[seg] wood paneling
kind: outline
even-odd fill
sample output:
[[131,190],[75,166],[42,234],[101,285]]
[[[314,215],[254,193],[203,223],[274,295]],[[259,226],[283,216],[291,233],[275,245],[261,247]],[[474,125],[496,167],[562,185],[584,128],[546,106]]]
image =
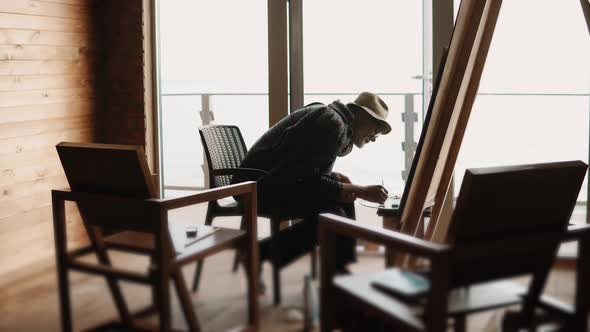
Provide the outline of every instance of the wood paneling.
[[12,200],[4,200],[0,202],[0,219],[2,219],[20,214],[35,209],[50,205],[50,191],[30,195],[23,198],[16,199]]
[[0,13],[0,28],[35,30],[49,31],[70,32],[78,32],[85,33],[89,32],[89,21],[85,19],[75,19],[54,17],[38,16],[7,13]]
[[0,76],[25,75],[56,75],[67,74],[71,75],[86,74],[90,72],[93,65],[92,59],[84,59],[84,61],[76,60],[52,60],[32,61],[28,60],[24,61],[20,60],[0,60]]
[[32,15],[36,15],[52,17],[71,18],[76,18],[78,19],[88,17],[89,13],[89,8],[86,6],[73,6],[70,4],[63,4],[52,2],[28,0],[12,0],[0,2],[0,12],[7,13],[14,13]]
[[67,46],[88,47],[92,45],[90,38],[87,33],[72,33],[48,31],[34,30],[2,29],[0,32],[0,44],[7,45],[33,45],[56,46]]
[[[151,61],[145,54],[148,40],[145,11],[150,1],[134,0],[0,0],[0,255],[2,262],[0,269],[0,294],[6,294],[5,285],[14,285],[40,270],[47,269],[54,261],[54,251],[50,189],[68,187],[54,146],[59,142],[70,141],[121,143],[146,145],[146,79],[144,73],[145,63]],[[73,205],[67,204],[67,228],[70,245],[75,246],[87,241],[77,210]]]
[[[45,1],[23,0],[0,1],[0,255],[3,259],[0,269],[0,278],[8,283],[25,277],[27,271],[33,271],[40,265],[50,265],[54,260],[51,203],[50,189],[68,187],[54,146],[61,141],[95,141],[97,129],[97,86],[96,81],[98,57],[96,50],[103,45],[97,45],[96,23],[92,16],[95,7],[93,1],[81,0],[53,0]],[[79,215],[74,205],[67,204],[68,230],[74,243],[85,241]]]
[[26,76],[22,75],[6,76],[0,76],[0,91],[21,91],[47,89],[61,89],[85,87],[92,87],[92,77],[87,74],[77,74],[73,75],[36,75]]
[[96,123],[94,115],[89,116],[77,117],[69,117],[58,119],[45,120],[27,121],[0,125],[0,139],[9,138],[38,135],[46,133],[56,132],[60,132],[82,128],[92,128]]
[[85,47],[55,46],[40,46],[6,45],[0,45],[0,58],[7,60],[69,60],[76,61],[81,59],[89,54]]
[[93,100],[86,100],[78,102],[49,104],[41,108],[37,105],[31,105],[0,108],[0,124],[27,121],[61,118],[72,116],[82,116],[94,114],[93,104]]
[[77,102],[91,99],[93,96],[93,90],[88,88],[72,88],[70,89],[50,89],[42,90],[20,91],[10,91],[0,92],[0,107],[7,107],[31,105],[37,105],[58,103],[71,102]]
[[30,136],[0,140],[0,162],[4,167],[8,167],[12,166],[19,167],[25,163],[29,163],[33,161],[41,162],[49,158],[56,157],[55,148],[56,142],[67,141],[84,141],[94,136],[95,128],[78,128],[74,130]]
[[74,5],[81,6],[91,6],[94,0],[43,0],[46,2],[57,3]]

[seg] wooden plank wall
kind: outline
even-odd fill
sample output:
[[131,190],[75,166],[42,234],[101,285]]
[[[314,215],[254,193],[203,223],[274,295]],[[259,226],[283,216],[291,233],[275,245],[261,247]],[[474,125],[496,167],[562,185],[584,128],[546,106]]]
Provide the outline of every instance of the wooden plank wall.
[[[92,141],[96,140],[95,68],[95,35],[90,16],[92,5],[91,0],[57,0],[43,1],[21,0],[0,0],[0,255],[2,262],[0,269],[0,286],[9,284],[54,261],[51,213],[50,189],[68,186],[55,150],[55,144],[61,141]],[[70,204],[68,223],[69,237],[74,243],[86,240],[79,226],[79,215]]]
[[[54,262],[53,235],[51,217],[50,188],[68,187],[54,147],[59,141],[82,141],[145,145],[144,56],[144,29],[142,14],[145,4],[139,0],[0,0],[0,260],[0,291],[51,267]],[[72,244],[76,245],[86,241],[75,206],[68,206],[68,235]]]

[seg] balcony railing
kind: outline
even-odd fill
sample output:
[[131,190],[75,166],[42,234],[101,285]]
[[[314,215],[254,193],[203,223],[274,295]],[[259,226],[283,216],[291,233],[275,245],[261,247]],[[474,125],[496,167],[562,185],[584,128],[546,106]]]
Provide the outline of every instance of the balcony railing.
[[[418,114],[423,112],[423,109],[416,110],[415,97],[423,94],[416,92],[400,92],[396,93],[388,92],[377,92],[378,95],[385,96],[399,96],[403,97],[403,111],[401,115],[404,133],[401,145],[401,150],[404,155],[403,159],[404,165],[401,176],[405,180],[407,174],[407,170],[409,170],[416,147],[416,125],[419,119]],[[200,123],[195,124],[195,128],[201,125],[206,125],[211,124],[214,120],[214,108],[211,104],[211,98],[219,96],[266,96],[269,94],[261,93],[210,93],[189,92],[187,93],[164,93],[160,96],[164,98],[185,97],[200,97],[200,101],[201,105],[199,114],[200,118]],[[534,97],[590,97],[590,94],[576,93],[508,93],[504,92],[498,93],[486,93],[484,92],[477,95],[482,96],[511,96]],[[201,190],[208,187],[208,179],[206,165],[205,161],[202,166],[204,177],[204,186],[165,185],[163,189],[170,190]],[[356,96],[358,93],[347,93],[320,92],[316,93],[307,93],[306,96]],[[163,112],[168,112],[164,107]],[[587,108],[590,110],[590,103]]]
[[[401,148],[404,153],[404,169],[401,175],[404,181],[407,176],[417,144],[415,140],[415,126],[418,120],[418,114],[415,109],[414,97],[423,94],[416,92],[397,93],[387,92],[376,92],[377,95],[384,96],[404,96],[404,110],[401,114],[401,118],[404,125],[404,140],[402,141]],[[190,92],[188,93],[163,93],[160,97],[191,97],[200,96],[201,102],[201,110],[199,113],[201,120],[200,125],[207,125],[211,124],[215,117],[214,112],[211,106],[211,97],[216,96],[266,96],[269,94],[259,93],[200,93]],[[203,162],[202,166],[204,177],[204,187],[193,186],[164,185],[164,190],[188,190],[192,191],[201,190],[208,188],[208,173],[206,162]],[[359,93],[340,93],[323,92],[321,93],[306,93],[305,96],[355,96]],[[164,108],[163,112],[167,112]]]

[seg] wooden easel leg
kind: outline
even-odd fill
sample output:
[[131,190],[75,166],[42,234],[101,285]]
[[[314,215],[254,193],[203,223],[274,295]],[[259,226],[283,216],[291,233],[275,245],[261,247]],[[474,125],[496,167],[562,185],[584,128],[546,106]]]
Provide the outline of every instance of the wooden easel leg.
[[454,179],[452,178],[444,196],[440,198],[442,204],[434,206],[429,224],[426,231],[425,238],[433,242],[442,243],[447,237],[453,210],[453,206],[454,192],[453,187]]
[[[383,228],[395,231],[400,231],[401,224],[399,220],[395,218],[388,216],[383,216]],[[385,267],[387,268],[396,265],[397,257],[395,250],[387,247],[385,249]]]
[[590,33],[590,1],[588,0],[580,0],[580,1],[584,15],[586,22],[586,24],[588,28],[588,32]]
[[[409,268],[411,270],[415,270],[419,263],[420,258],[413,256],[408,255],[410,254],[404,254],[398,265],[400,266]],[[425,217],[423,213],[417,225],[417,228],[414,234],[415,237],[422,239],[424,239],[426,235],[425,232]]]

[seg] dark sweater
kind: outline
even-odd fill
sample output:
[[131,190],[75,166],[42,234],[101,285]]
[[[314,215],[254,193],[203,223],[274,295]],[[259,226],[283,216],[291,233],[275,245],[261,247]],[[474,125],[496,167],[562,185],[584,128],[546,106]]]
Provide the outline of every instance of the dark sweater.
[[[303,184],[314,188],[312,196],[307,199],[336,199],[340,194],[342,185],[330,175],[336,158],[348,154],[352,149],[352,132],[351,123],[354,118],[353,114],[347,106],[338,100],[327,106],[320,103],[314,103],[292,113],[277,123],[255,142],[248,152],[240,167],[263,169],[271,174],[260,180],[258,186],[260,204],[265,205],[265,201],[271,196],[278,194],[267,185],[271,182],[276,185],[271,188],[287,188],[293,184]],[[256,179],[243,176],[236,176],[232,182],[238,182]]]

